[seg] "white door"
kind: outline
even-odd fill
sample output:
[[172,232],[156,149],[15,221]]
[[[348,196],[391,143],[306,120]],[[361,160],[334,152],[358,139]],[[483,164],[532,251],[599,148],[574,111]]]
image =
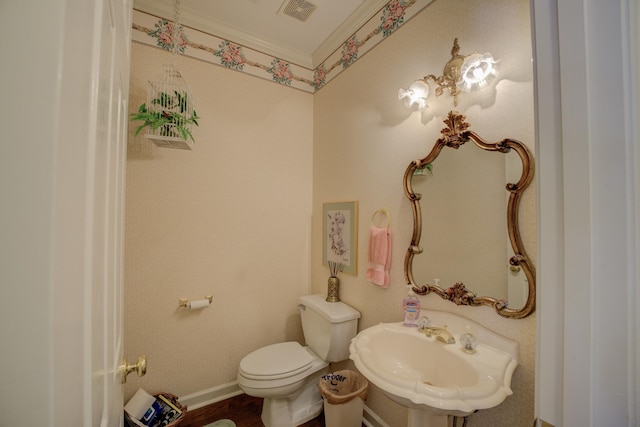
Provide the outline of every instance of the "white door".
[[[60,206],[60,215],[74,215],[74,210],[83,212],[77,225],[69,224],[68,238],[77,240],[76,246],[63,248],[80,263],[82,283],[73,286],[82,296],[82,312],[73,311],[68,314],[70,321],[82,321],[82,337],[76,337],[80,344],[69,357],[76,358],[75,352],[81,352],[82,405],[76,401],[75,405],[82,408],[82,426],[116,427],[122,425],[123,393],[121,365],[123,357],[123,272],[124,204],[129,72],[131,18],[132,8],[131,0],[69,0],[64,13],[65,27],[64,58],[62,69],[62,96],[60,101],[61,121],[60,144],[65,145],[69,137],[75,141],[78,159],[63,157],[70,177],[81,184],[72,186],[76,193],[70,207]],[[63,381],[54,384],[55,396],[65,396],[67,384]],[[84,162],[83,167],[76,167],[74,162]],[[54,335],[54,341],[61,338]]]
[[89,139],[91,145],[88,160],[89,170],[93,169],[93,182],[88,191],[93,191],[92,210],[92,258],[89,262],[91,266],[92,320],[91,324],[92,394],[91,410],[92,426],[118,426],[122,424],[123,389],[121,377],[124,373],[119,369],[123,358],[123,280],[124,194],[126,151],[131,13],[131,1],[115,0],[95,1],[94,53],[94,77],[95,91],[91,94],[95,98],[91,104],[97,107],[90,120],[96,120],[90,127],[90,133],[95,132],[95,138]]
[[555,426],[640,426],[640,294],[640,262],[640,130],[637,119],[640,115],[640,45],[637,37],[640,32],[640,9],[636,0],[605,2],[594,0],[541,0],[533,2],[536,45],[538,147],[539,219],[539,267],[537,319],[538,324],[537,355],[536,411],[540,420]]
[[123,206],[132,0],[50,0],[36,3],[19,0],[0,0],[0,50],[3,58],[0,111],[1,146],[0,163],[0,279],[4,302],[0,315],[0,427],[118,426],[122,424],[122,391],[120,367],[122,352]]

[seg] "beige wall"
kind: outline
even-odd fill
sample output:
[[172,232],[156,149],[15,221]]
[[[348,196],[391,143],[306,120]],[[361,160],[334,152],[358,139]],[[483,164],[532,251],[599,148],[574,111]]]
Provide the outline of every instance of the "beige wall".
[[[312,283],[314,292],[326,292],[327,268],[321,265],[321,215],[323,202],[359,200],[359,276],[341,275],[341,299],[361,311],[360,329],[382,322],[402,320],[401,302],[405,295],[403,267],[404,257],[411,238],[412,216],[410,205],[403,193],[402,180],[405,169],[411,160],[424,157],[429,151],[443,126],[442,119],[453,106],[451,96],[429,97],[430,108],[423,114],[409,111],[395,96],[399,87],[406,87],[415,79],[431,73],[439,74],[450,55],[453,39],[458,36],[462,54],[490,51],[501,60],[502,78],[494,91],[462,95],[457,110],[465,114],[473,130],[491,141],[510,137],[526,142],[533,151],[534,142],[533,97],[529,10],[528,1],[494,0],[450,0],[435,2],[314,96],[314,151],[312,253]],[[498,407],[471,415],[469,426],[529,426],[533,424],[534,405],[535,341],[535,314],[523,320],[504,319],[488,308],[458,307],[435,296],[420,297],[423,308],[452,311],[475,320],[521,343],[521,362],[514,375],[512,383],[514,394]],[[367,263],[368,230],[372,213],[382,207],[389,208],[394,238],[390,288],[383,289],[367,282],[364,273]],[[393,427],[406,425],[406,410],[394,404],[373,386],[367,405]],[[535,210],[533,192],[524,201],[524,237],[535,257]]]
[[[359,276],[341,275],[341,298],[361,312],[360,330],[381,321],[401,320],[401,300],[405,297],[403,262],[412,231],[411,208],[402,191],[402,176],[410,160],[424,157],[439,134],[444,116],[453,106],[451,97],[429,98],[430,107],[424,114],[408,111],[396,97],[397,89],[428,73],[439,74],[449,57],[453,39],[458,36],[462,54],[488,50],[502,60],[502,79],[495,90],[462,97],[458,108],[480,135],[488,139],[516,138],[534,147],[529,2],[522,0],[448,0],[435,2],[313,96],[181,56],[178,64],[196,97],[198,115],[204,117],[195,132],[198,147],[192,152],[156,148],[142,138],[130,139],[127,169],[125,289],[125,353],[131,358],[143,352],[149,356],[149,372],[143,380],[132,378],[126,387],[126,398],[140,386],[150,391],[167,390],[182,396],[235,380],[239,359],[255,348],[280,341],[301,338],[296,298],[301,294],[326,292],[328,269],[322,266],[322,203],[357,200],[359,204]],[[492,309],[459,307],[430,296],[420,298],[425,309],[445,309],[472,318],[521,343],[521,363],[513,377],[514,395],[497,408],[471,415],[470,426],[531,426],[534,416],[535,314],[523,320],[501,319]],[[369,222],[372,212],[386,206],[391,214],[394,239],[390,289],[382,289],[365,281]],[[150,47],[133,44],[130,110],[134,110],[144,101],[146,80],[158,78],[163,64],[171,60],[171,55]],[[392,427],[406,426],[406,412],[373,387],[367,404]],[[525,198],[524,239],[535,257],[535,211],[533,191]],[[213,306],[197,313],[177,311],[178,298],[197,298],[211,292],[215,297]]]
[[[130,359],[142,353],[148,356],[148,373],[142,380],[130,375],[125,391],[128,398],[140,386],[149,391],[166,390],[181,396],[235,380],[239,360],[252,350],[273,342],[302,339],[297,312],[297,297],[310,291],[310,248],[312,141],[312,95],[181,56],[177,64],[194,95],[200,124],[195,130],[196,146],[193,151],[157,148],[141,136],[129,140],[127,168],[125,260],[125,352]],[[162,65],[172,61],[172,54],[134,42],[132,55],[130,111],[135,111],[145,99],[147,81],[162,78]],[[214,296],[213,304],[204,310],[192,312],[177,309],[179,298],[199,299],[209,294]]]

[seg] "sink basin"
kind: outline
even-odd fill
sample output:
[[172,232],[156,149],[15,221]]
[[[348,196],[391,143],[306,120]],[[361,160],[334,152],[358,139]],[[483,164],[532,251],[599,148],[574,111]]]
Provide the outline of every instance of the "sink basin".
[[[490,408],[499,404],[512,393],[510,386],[512,374],[518,363],[518,343],[499,335],[477,323],[451,313],[430,310],[421,314],[428,317],[433,325],[446,326],[457,342],[448,344],[427,336],[415,327],[405,326],[401,323],[382,323],[361,331],[352,341],[350,347],[350,357],[361,374],[378,387],[390,398],[399,404],[409,408],[409,427],[424,427],[445,426],[449,415],[466,416],[477,410]],[[460,342],[460,335],[470,331],[478,340],[476,352],[472,354],[463,351]]]

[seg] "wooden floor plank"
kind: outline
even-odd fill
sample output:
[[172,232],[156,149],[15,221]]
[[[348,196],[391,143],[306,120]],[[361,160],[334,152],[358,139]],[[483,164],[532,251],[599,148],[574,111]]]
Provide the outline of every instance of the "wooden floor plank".
[[[197,409],[192,411],[188,411],[184,421],[178,427],[201,427],[221,419],[229,419],[235,422],[237,427],[264,427],[260,417],[262,406],[262,399],[243,394]],[[302,425],[304,427],[324,427],[324,414],[322,413],[316,418]]]

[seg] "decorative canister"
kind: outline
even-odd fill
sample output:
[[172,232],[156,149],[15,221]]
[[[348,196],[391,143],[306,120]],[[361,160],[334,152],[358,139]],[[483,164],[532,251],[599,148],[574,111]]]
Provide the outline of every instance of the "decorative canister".
[[328,288],[326,302],[340,302],[339,295],[339,281],[338,277],[334,276],[330,276],[328,279]]

